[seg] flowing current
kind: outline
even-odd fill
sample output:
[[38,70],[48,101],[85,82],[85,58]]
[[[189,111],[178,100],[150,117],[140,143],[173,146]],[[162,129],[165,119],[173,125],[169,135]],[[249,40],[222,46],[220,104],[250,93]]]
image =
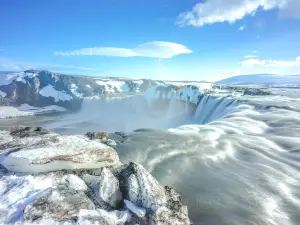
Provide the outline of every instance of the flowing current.
[[142,96],[137,96],[107,100],[91,99],[84,101],[82,109],[78,113],[55,115],[9,119],[3,122],[1,126],[6,127],[18,124],[29,125],[41,125],[60,133],[83,134],[89,131],[100,131],[104,130],[109,132],[124,131],[128,133],[128,139],[116,149],[122,162],[136,161],[141,164],[153,174],[161,184],[174,187],[181,195],[184,202],[188,207],[190,217],[194,224],[219,225],[294,225],[300,224],[300,100],[294,96],[278,96],[250,97],[246,99],[234,99],[225,97],[205,96],[200,97],[198,106],[176,100],[164,101],[159,101],[150,106]]

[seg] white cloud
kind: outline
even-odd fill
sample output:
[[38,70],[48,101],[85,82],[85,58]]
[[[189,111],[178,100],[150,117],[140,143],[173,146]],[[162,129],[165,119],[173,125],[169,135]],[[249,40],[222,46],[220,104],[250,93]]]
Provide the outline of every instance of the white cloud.
[[121,48],[103,47],[85,48],[77,50],[65,52],[55,52],[54,55],[69,56],[76,56],[97,55],[105,56],[128,57],[134,57],[138,56],[141,57],[164,58],[171,58],[176,55],[185,54],[193,52],[184,45],[168,42],[149,42],[144,44],[140,45],[135,48],[131,49]]
[[34,69],[34,67],[33,66],[18,64],[18,63],[2,62],[0,60],[0,69],[11,70],[23,70]]
[[296,59],[296,61],[300,61],[300,57],[299,55]]
[[242,31],[247,27],[244,25],[239,27],[239,31]]
[[245,55],[244,58],[257,58],[257,56],[255,55]]
[[239,63],[241,64],[239,65],[251,67],[257,66],[270,67],[293,67],[300,66],[300,62],[298,59],[298,58],[294,61],[290,61],[272,60],[267,60],[255,58],[253,58],[245,60]]
[[[177,20],[177,24],[181,26],[189,25],[190,26],[200,27],[207,24],[211,24],[215,23],[226,22],[232,23],[243,18],[248,15],[255,15],[256,11],[263,10],[279,9],[280,13],[286,16],[300,18],[299,12],[300,6],[299,0],[225,0],[210,0],[203,2],[197,4],[189,11],[184,12],[179,15]],[[293,14],[289,14],[290,10],[294,12]]]

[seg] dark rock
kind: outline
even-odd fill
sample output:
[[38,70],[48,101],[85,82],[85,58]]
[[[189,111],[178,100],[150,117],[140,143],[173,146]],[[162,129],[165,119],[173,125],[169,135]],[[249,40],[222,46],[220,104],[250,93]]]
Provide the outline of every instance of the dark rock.
[[85,134],[89,139],[93,140],[97,139],[102,140],[106,140],[108,137],[108,133],[104,132],[89,132]]
[[10,133],[12,136],[16,136],[22,138],[27,137],[38,136],[48,134],[50,133],[50,131],[41,127],[26,127],[24,128],[19,128],[13,129]]

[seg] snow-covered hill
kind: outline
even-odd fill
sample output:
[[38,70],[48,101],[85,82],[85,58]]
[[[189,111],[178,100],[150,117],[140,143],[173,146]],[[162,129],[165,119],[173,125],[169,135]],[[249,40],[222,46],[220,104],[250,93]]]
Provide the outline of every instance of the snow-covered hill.
[[300,75],[292,75],[294,76],[288,75],[283,75],[263,74],[255,74],[251,75],[244,75],[236,76],[221,80],[216,82],[218,84],[227,84],[231,85],[236,84],[263,84],[292,85],[300,85]]
[[56,106],[65,108],[71,110],[75,110],[80,108],[82,103],[82,98],[86,97],[97,96],[102,97],[109,93],[132,93],[143,92],[150,87],[157,85],[160,82],[144,79],[136,80],[132,79],[114,78],[99,78],[80,76],[65,75],[46,71],[27,70],[23,72],[0,72],[0,105],[18,107],[23,104],[27,104],[33,107],[43,107]]

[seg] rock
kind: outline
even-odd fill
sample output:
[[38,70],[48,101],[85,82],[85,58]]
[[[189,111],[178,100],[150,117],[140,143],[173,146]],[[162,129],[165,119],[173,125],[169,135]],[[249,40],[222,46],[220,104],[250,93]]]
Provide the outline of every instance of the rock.
[[85,135],[90,139],[93,140],[97,139],[105,141],[106,139],[107,141],[108,135],[106,132],[89,132]]
[[167,201],[164,188],[160,186],[154,177],[140,165],[131,162],[126,168],[121,171],[119,175],[120,187],[124,199],[128,200],[150,212],[154,212],[160,207],[165,205]]
[[60,221],[76,219],[81,209],[94,210],[95,206],[91,200],[86,196],[84,192],[70,189],[63,185],[60,185],[55,188],[51,188],[47,189],[40,194],[32,203],[25,208],[24,213],[24,217],[25,221],[32,222],[36,222],[42,219],[52,219],[56,221]]
[[137,216],[140,217],[145,217],[146,213],[146,210],[143,208],[137,206],[133,203],[127,200],[124,200],[124,202],[127,208],[133,213]]
[[62,177],[59,183],[64,185],[68,187],[77,191],[81,191],[85,192],[88,191],[88,187],[84,181],[76,175],[72,174],[69,174]]
[[187,215],[185,216],[181,215],[178,213],[169,209],[166,207],[160,207],[155,213],[149,216],[150,217],[149,220],[148,224],[151,225],[189,225],[193,224],[189,221],[189,219]]
[[258,88],[248,88],[244,90],[243,95],[249,95],[253,96],[262,95],[272,95],[272,93],[268,91],[263,90]]
[[117,143],[112,139],[106,139],[108,140],[104,143],[107,145],[113,147],[117,146]]
[[119,210],[107,211],[102,209],[98,209],[96,210],[81,210],[79,214],[78,224],[83,224],[104,225],[123,225],[129,220],[131,216],[129,212],[127,211],[117,211]]
[[83,179],[92,191],[93,192],[92,194],[94,201],[102,207],[107,208],[107,206],[109,206],[108,208],[119,208],[122,198],[121,193],[119,187],[119,182],[111,172],[108,168],[103,168],[103,169],[100,176],[95,176],[89,175],[87,174],[83,176]]
[[100,198],[111,206],[115,208],[117,208],[120,203],[121,199],[121,193],[119,187],[119,182],[111,172],[109,169],[105,168],[103,168],[100,178],[99,196]]
[[[1,163],[5,168],[12,171],[36,173],[61,170],[66,169],[76,170],[77,169],[87,169],[100,168],[106,166],[118,164],[119,160],[117,153],[110,147],[96,141],[91,141],[79,136],[65,136],[50,133],[52,134],[41,135],[36,137],[25,138],[25,141],[17,138],[9,143],[17,141],[19,150],[9,154]],[[5,143],[6,147],[9,144]]]
[[41,127],[27,127],[23,128],[18,128],[14,129],[9,133],[13,136],[20,137],[20,138],[29,137],[37,136],[47,134],[51,133],[50,132],[50,131]]

